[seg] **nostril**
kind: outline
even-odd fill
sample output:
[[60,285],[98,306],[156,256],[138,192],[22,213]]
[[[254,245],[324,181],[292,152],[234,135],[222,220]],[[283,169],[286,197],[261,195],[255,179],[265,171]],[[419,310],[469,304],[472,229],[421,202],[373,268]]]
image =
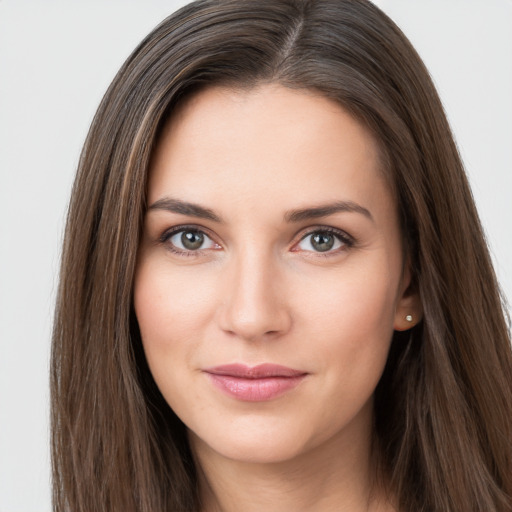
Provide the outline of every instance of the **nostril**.
[[231,311],[227,310],[220,315],[219,320],[219,327],[225,332],[232,337],[236,337],[247,341],[268,340],[278,337],[289,330],[290,322],[288,318],[288,314],[284,311],[278,311],[274,310],[271,314],[269,312],[265,313],[260,311],[258,315],[250,319],[238,316]]

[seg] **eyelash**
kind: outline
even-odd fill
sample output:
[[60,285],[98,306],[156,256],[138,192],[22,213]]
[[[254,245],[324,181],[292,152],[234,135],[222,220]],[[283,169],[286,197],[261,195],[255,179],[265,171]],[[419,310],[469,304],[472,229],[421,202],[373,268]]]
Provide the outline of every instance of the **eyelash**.
[[[334,251],[303,251],[312,253],[317,257],[322,257],[326,258],[335,255],[344,250],[352,248],[355,244],[354,238],[343,231],[335,228],[324,226],[317,226],[307,231],[293,246],[294,247],[301,243],[302,241],[315,234],[327,234],[332,235],[343,244],[342,248]],[[177,226],[165,231],[159,238],[159,242],[166,245],[168,250],[179,256],[188,257],[193,257],[208,249],[188,250],[180,250],[168,241],[175,235],[181,232],[199,233],[204,235],[213,241],[213,239],[204,228],[200,228],[196,226],[191,226],[184,225]],[[293,253],[299,251],[292,248]]]
[[209,238],[209,239],[213,241],[213,239],[207,232],[204,228],[201,228],[194,226],[181,225],[183,226],[177,226],[165,231],[160,237],[159,240],[160,243],[166,245],[167,249],[178,256],[191,257],[197,256],[199,254],[204,250],[199,249],[195,251],[193,250],[182,250],[176,247],[171,243],[169,243],[170,239],[175,235],[181,232],[186,232],[202,234]]
[[338,255],[341,252],[351,248],[356,244],[354,238],[343,231],[332,227],[325,227],[319,226],[310,230],[302,236],[298,242],[294,244],[294,247],[309,237],[316,234],[328,234],[333,236],[342,243],[342,247],[336,250],[331,251],[331,250],[323,252],[319,251],[305,251],[305,252],[314,254],[314,257],[322,257],[326,258]]

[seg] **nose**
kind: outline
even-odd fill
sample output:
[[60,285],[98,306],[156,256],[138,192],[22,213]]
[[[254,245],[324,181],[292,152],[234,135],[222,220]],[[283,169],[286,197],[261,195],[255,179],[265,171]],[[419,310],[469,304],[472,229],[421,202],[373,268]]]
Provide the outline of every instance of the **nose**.
[[272,261],[272,257],[255,254],[245,254],[234,258],[225,276],[226,280],[223,285],[221,306],[218,311],[219,326],[222,330],[243,340],[252,341],[276,338],[286,333],[290,329],[292,321],[291,313],[286,300],[287,291],[278,263]]

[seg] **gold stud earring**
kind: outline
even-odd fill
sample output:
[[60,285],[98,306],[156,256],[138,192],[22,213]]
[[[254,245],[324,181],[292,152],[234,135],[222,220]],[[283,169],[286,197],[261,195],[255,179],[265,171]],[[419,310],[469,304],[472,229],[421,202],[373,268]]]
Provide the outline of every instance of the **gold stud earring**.
[[411,316],[410,314],[405,317],[405,318],[407,322],[412,322],[413,320],[412,314]]

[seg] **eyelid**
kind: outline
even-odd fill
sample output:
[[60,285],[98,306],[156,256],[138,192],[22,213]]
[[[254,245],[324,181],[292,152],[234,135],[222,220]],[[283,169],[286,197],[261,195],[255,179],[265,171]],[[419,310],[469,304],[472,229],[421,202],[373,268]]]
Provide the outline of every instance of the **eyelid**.
[[[222,248],[221,244],[216,241],[216,237],[211,234],[210,230],[202,226],[191,224],[174,226],[164,231],[158,238],[159,243],[166,245],[168,249],[174,253],[179,255],[192,256],[200,254],[206,251],[215,250]],[[213,242],[217,247],[208,249],[186,250],[181,249],[169,243],[168,243],[171,238],[178,233],[183,232],[184,231],[196,232],[202,234]]]
[[[300,234],[296,235],[291,250],[293,252],[300,252],[296,248],[298,244],[306,238],[316,233],[328,233],[333,235],[339,239],[343,244],[342,248],[332,251],[321,252],[311,251],[302,251],[312,253],[316,256],[328,257],[355,246],[356,241],[353,236],[349,234],[345,231],[331,226],[320,225],[309,227],[301,230]],[[158,243],[169,245],[167,243],[171,237],[180,232],[188,230],[198,232],[203,234],[211,240],[217,247],[214,249],[182,250],[176,247],[167,247],[173,252],[182,255],[193,256],[206,251],[222,249],[222,245],[217,241],[217,236],[212,234],[210,230],[206,227],[194,224],[183,224],[166,229],[158,238]]]
[[355,245],[355,238],[345,231],[331,226],[320,226],[309,227],[302,231],[297,241],[294,242],[291,250],[294,252],[300,252],[296,248],[298,244],[308,237],[316,233],[328,233],[333,235],[339,239],[342,243],[343,247],[337,250],[321,252],[319,251],[303,251],[305,252],[312,253],[316,255],[326,257],[330,255],[337,254],[342,251],[352,247]]

